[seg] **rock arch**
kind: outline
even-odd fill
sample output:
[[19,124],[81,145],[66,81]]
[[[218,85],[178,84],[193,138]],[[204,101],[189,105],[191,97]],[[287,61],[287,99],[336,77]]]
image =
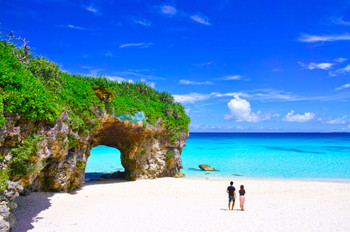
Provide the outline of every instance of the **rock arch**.
[[127,120],[123,120],[107,114],[103,119],[100,128],[91,140],[91,146],[104,145],[116,148],[121,152],[121,163],[125,169],[126,179],[132,180],[150,178],[154,178],[166,176],[173,176],[177,174],[182,167],[182,163],[180,157],[182,150],[186,143],[185,140],[188,136],[188,133],[184,133],[174,144],[169,138],[169,134],[165,128],[160,126],[145,126],[141,123],[137,123]]
[[182,167],[182,162],[180,156],[183,148],[186,144],[186,140],[189,135],[188,132],[183,133],[176,141],[171,141],[169,133],[165,127],[159,125],[155,126],[149,125],[145,126],[141,123],[136,123],[129,120],[123,120],[108,114],[104,114],[100,119],[100,126],[92,133],[88,136],[80,136],[76,134],[77,144],[72,148],[62,145],[64,138],[68,137],[69,131],[56,131],[61,128],[66,128],[64,121],[55,131],[55,140],[50,148],[51,154],[47,160],[48,164],[45,167],[37,176],[33,182],[28,186],[29,190],[58,191],[70,192],[83,184],[85,177],[85,167],[90,154],[91,148],[100,145],[104,145],[118,149],[121,154],[121,162],[125,170],[125,178],[129,180],[146,179],[169,176],[169,177],[177,175]]

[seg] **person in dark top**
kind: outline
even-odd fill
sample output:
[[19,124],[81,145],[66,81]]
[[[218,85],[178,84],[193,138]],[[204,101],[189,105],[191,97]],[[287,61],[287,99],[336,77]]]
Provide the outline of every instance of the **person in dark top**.
[[233,187],[233,183],[231,180],[230,185],[227,189],[226,191],[229,195],[229,198],[228,207],[230,211],[231,200],[232,202],[232,209],[231,207],[232,211],[234,208],[236,195],[235,190],[236,190],[234,186]]
[[244,185],[241,185],[240,188],[239,192],[240,198],[240,207],[243,212],[244,210],[245,196],[245,192]]

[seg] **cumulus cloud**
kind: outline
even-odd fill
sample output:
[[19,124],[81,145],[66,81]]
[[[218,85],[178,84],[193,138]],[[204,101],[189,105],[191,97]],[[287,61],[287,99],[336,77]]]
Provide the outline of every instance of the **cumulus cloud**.
[[332,72],[329,72],[329,75],[332,76],[336,76],[340,74],[343,74],[350,73],[350,65],[347,65],[346,67],[336,70]]
[[160,7],[160,10],[161,14],[169,16],[172,16],[176,14],[177,12],[176,8],[174,6],[168,5],[164,5]]
[[239,96],[235,96],[235,98],[231,100],[228,104],[228,108],[230,109],[230,114],[225,115],[225,120],[233,120],[237,122],[244,122],[242,121],[251,122],[256,122],[268,120],[273,116],[275,116],[276,117],[280,115],[262,114],[260,110],[256,113],[252,112],[250,103],[246,100],[245,99],[241,99]]
[[335,41],[341,41],[350,40],[350,34],[334,35],[316,35],[302,34],[298,39],[299,41],[304,42],[310,43],[314,42],[318,42]]
[[298,62],[303,68],[311,70],[315,69],[319,69],[326,70],[331,68],[334,64],[332,63],[316,63],[312,62],[309,64],[305,64],[301,62]]
[[295,113],[294,110],[292,110],[285,116],[284,121],[291,122],[306,122],[314,118],[315,116],[315,114],[314,113],[306,112],[305,113],[301,115],[302,114],[293,114]]
[[213,83],[209,81],[202,82],[198,82],[187,80],[180,80],[180,84],[189,85],[212,85]]
[[196,22],[204,25],[210,26],[212,24],[208,22],[210,21],[209,20],[206,16],[200,15],[196,14],[198,15],[194,15],[190,16],[191,19]]
[[132,47],[145,48],[149,47],[153,45],[153,43],[147,43],[141,42],[143,43],[128,43],[122,44],[118,47],[121,48]]
[[350,83],[346,84],[335,89],[336,90],[340,90],[348,88],[350,88]]

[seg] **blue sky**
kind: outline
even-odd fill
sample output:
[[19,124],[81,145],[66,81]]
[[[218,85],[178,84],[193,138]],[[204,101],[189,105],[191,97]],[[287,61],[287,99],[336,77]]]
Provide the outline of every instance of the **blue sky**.
[[15,35],[26,38],[34,54],[45,56],[60,65],[63,70],[73,73],[98,76],[103,75],[113,80],[122,81],[145,82],[157,90],[170,92],[184,105],[192,121],[190,127],[190,131],[257,132],[315,132],[350,131],[350,0],[344,0],[296,0],[292,1],[252,0],[239,1],[234,0],[198,1],[145,1],[139,0],[117,1],[107,0],[91,1],[41,0],[0,0],[0,31],[4,34],[14,31]]

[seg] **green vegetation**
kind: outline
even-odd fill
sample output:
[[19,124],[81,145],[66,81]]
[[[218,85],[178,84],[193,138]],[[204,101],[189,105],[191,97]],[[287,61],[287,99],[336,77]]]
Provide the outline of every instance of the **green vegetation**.
[[23,144],[18,147],[11,150],[12,157],[10,161],[9,162],[10,167],[9,172],[10,176],[15,177],[22,177],[26,176],[30,173],[34,172],[36,167],[35,168],[35,163],[37,155],[37,153],[39,149],[39,142],[43,139],[41,136],[37,135],[33,135],[26,138],[26,139],[23,143]]
[[94,128],[98,127],[97,110],[105,110],[112,114],[114,109],[115,115],[124,115],[141,111],[145,113],[147,123],[154,125],[160,119],[170,132],[173,139],[180,135],[183,131],[188,131],[189,118],[186,114],[183,107],[180,103],[175,103],[172,95],[166,92],[159,92],[146,85],[145,83],[136,83],[118,82],[112,81],[104,77],[86,77],[79,75],[73,75],[60,71],[58,66],[41,57],[35,57],[31,55],[20,61],[17,58],[16,54],[21,53],[21,49],[16,47],[12,44],[5,41],[0,41],[0,127],[4,124],[5,120],[3,115],[6,114],[18,113],[27,119],[40,122],[53,123],[63,110],[67,110],[71,119],[71,126],[75,132],[84,133],[88,133]]
[[8,174],[8,170],[6,169],[0,169],[0,191],[4,190],[7,186],[7,181],[9,178]]
[[76,164],[76,167],[80,169],[85,169],[85,162],[80,160],[78,160]]
[[[99,125],[98,117],[104,112],[117,115],[133,114],[139,111],[144,111],[146,118],[146,123],[154,125],[159,122],[168,129],[171,138],[174,142],[181,133],[187,132],[190,120],[181,104],[174,102],[173,96],[166,92],[159,92],[143,83],[116,82],[103,77],[88,77],[70,74],[61,71],[57,65],[42,57],[36,57],[23,48],[18,47],[3,40],[0,43],[0,128],[6,124],[6,116],[17,114],[21,117],[21,121],[25,120],[37,123],[42,123],[53,125],[55,121],[64,111],[68,112],[70,128],[81,135],[88,134]],[[37,154],[38,145],[41,138],[37,135],[32,135],[25,140],[23,144],[11,150],[12,157],[8,164],[9,169],[0,169],[0,189],[6,187],[6,180],[10,178],[25,176],[36,170],[33,163]],[[70,135],[68,139],[70,149],[78,143],[75,137]],[[86,167],[78,161],[77,167]],[[0,155],[0,161],[4,158]]]
[[170,159],[174,157],[175,155],[175,150],[169,150],[166,155],[167,155],[167,159]]

